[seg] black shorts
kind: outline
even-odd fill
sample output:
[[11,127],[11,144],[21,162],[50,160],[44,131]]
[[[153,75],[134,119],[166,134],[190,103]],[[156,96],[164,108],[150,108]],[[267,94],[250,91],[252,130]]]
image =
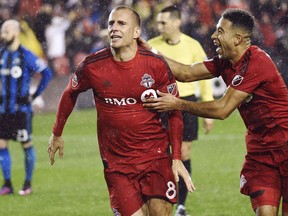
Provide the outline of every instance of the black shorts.
[[10,140],[10,139],[23,143],[27,142],[31,140],[32,124],[32,113],[28,113],[18,112],[14,114],[0,114],[0,139]]
[[[190,113],[185,111],[181,111],[183,120],[183,130],[182,141],[190,141],[197,140],[198,138],[198,117]],[[161,116],[161,120],[166,129],[167,127],[168,129],[168,117],[167,113],[162,113]],[[196,95],[190,95],[192,96],[182,97],[180,98],[184,100],[192,101],[196,102],[197,100],[198,99],[194,96]]]

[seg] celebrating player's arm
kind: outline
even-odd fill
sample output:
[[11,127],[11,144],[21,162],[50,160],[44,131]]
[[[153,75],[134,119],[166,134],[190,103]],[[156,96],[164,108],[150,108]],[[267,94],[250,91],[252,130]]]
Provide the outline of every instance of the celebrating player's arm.
[[143,38],[139,38],[138,40],[138,44],[144,48],[152,51],[153,52],[163,56],[168,63],[171,69],[173,74],[178,81],[185,82],[190,82],[200,80],[209,79],[213,78],[213,76],[208,70],[204,64],[203,62],[199,62],[189,65],[180,63],[165,56],[161,53],[159,52],[146,42]]
[[[211,101],[202,103],[186,101],[175,97],[175,96],[158,91],[158,95],[162,97],[147,99],[145,104],[143,106],[149,109],[153,109],[161,112],[165,112],[173,110],[179,110],[186,111],[190,112],[195,115],[206,118],[219,119],[224,119],[228,117],[239,105],[243,101],[250,95],[245,92],[237,90],[229,86],[224,95],[218,100]],[[171,69],[173,74],[178,81],[187,82],[214,78],[213,74],[209,71],[203,62],[199,62],[189,65],[183,64],[168,58],[163,55],[153,48],[142,38],[137,40],[141,46],[147,49],[158,53],[163,56],[168,63]]]
[[181,110],[190,112],[195,115],[206,118],[219,119],[224,119],[228,117],[239,105],[243,101],[248,98],[249,94],[245,92],[237,90],[232,87],[228,87],[226,92],[220,99],[212,101],[206,102],[192,102],[183,100],[175,97],[175,96],[158,91],[157,94],[162,97],[146,99],[148,100],[142,105],[146,108],[159,111],[160,112],[165,112],[173,110]]

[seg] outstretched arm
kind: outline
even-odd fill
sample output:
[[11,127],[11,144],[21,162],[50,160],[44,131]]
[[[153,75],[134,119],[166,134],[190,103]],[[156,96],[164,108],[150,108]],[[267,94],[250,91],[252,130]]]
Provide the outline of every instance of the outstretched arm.
[[50,138],[47,151],[49,156],[51,165],[53,165],[55,161],[54,157],[56,153],[59,149],[59,157],[62,158],[63,156],[63,151],[64,143],[61,136],[65,125],[67,120],[71,113],[74,107],[79,93],[77,92],[73,92],[70,87],[70,82],[62,94],[62,95],[59,102],[57,114],[55,124],[54,122],[53,132]]
[[140,37],[137,42],[138,42],[138,44],[144,48],[163,56],[168,63],[172,71],[172,72],[177,80],[183,82],[188,82],[200,80],[213,78],[213,76],[207,69],[203,62],[195,63],[191,65],[182,64],[167,57],[150,46],[144,39]]
[[218,100],[211,101],[207,102],[192,102],[184,100],[177,98],[172,95],[163,93],[158,91],[160,97],[147,99],[143,106],[146,108],[155,110],[161,112],[166,112],[172,110],[178,110],[187,111],[195,115],[206,118],[220,119],[224,119],[228,117],[239,105],[243,101],[249,96],[249,94],[235,89],[230,87],[229,86],[226,92],[223,97]]

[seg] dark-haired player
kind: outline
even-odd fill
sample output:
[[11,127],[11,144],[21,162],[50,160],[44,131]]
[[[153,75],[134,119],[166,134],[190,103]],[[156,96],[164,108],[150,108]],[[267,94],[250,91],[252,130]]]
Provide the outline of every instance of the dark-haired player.
[[[210,102],[190,102],[159,92],[162,97],[154,99],[148,99],[145,107],[159,111],[180,110],[184,110],[203,117],[219,119],[225,119],[237,108],[247,128],[246,139],[247,152],[240,176],[241,193],[249,196],[251,200],[252,206],[257,216],[277,216],[281,198],[282,198],[282,216],[288,216],[288,93],[287,88],[278,70],[268,54],[258,47],[251,44],[251,36],[255,25],[253,16],[248,11],[237,9],[229,9],[224,12],[217,25],[216,30],[211,37],[214,43],[217,47],[218,56],[206,61],[189,65],[184,65],[171,60],[167,60],[176,78],[181,81],[192,81],[221,76],[229,88],[221,99]],[[147,43],[145,46],[149,47]]]
[[[141,20],[137,12],[127,6],[118,6],[110,13],[108,23],[108,31],[110,43],[110,47],[89,56],[81,62],[63,93],[59,103],[57,117],[49,143],[48,151],[52,165],[54,161],[54,156],[57,150],[63,156],[63,142],[61,136],[64,126],[75,104],[78,94],[89,89],[93,90],[97,113],[97,128],[99,148],[104,167],[104,173],[110,196],[110,203],[114,215],[133,216],[146,216],[148,211],[150,215],[171,215],[172,209],[172,204],[177,202],[177,188],[178,174],[184,178],[189,191],[193,191],[194,187],[188,173],[181,160],[181,148],[182,120],[180,111],[169,112],[169,125],[171,133],[167,134],[161,123],[159,114],[143,108],[143,101],[150,97],[157,97],[156,89],[178,96],[177,85],[168,65],[163,58],[137,46],[137,40],[141,32],[140,24]],[[168,152],[169,142],[172,142],[172,157]]]

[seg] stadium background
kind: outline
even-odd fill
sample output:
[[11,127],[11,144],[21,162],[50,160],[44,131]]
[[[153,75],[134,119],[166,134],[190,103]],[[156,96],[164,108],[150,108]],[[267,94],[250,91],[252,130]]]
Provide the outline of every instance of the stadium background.
[[[0,25],[9,18],[18,19],[21,23],[22,30],[21,39],[22,43],[38,55],[45,58],[54,71],[54,78],[48,89],[44,94],[42,98],[38,98],[35,102],[36,111],[55,111],[57,102],[74,68],[85,55],[96,51],[107,45],[107,33],[106,28],[108,15],[112,8],[120,4],[124,4],[129,5],[134,8],[140,13],[143,20],[142,36],[146,39],[156,36],[158,34],[155,28],[155,14],[164,7],[173,4],[181,8],[183,13],[183,20],[182,31],[200,41],[209,57],[215,56],[215,48],[210,38],[211,34],[215,29],[215,24],[224,9],[231,7],[236,7],[250,10],[255,16],[257,22],[257,26],[253,40],[253,44],[259,45],[262,48],[270,55],[277,65],[286,83],[288,84],[288,27],[288,4],[287,0],[191,0],[184,1],[178,0],[171,1],[167,0],[100,0],[12,0],[0,0],[1,5],[0,10]],[[91,91],[80,97],[77,103],[78,108],[92,107],[93,103],[91,97]],[[221,96],[225,88],[224,84],[220,81],[213,80],[214,96],[217,97]],[[36,77],[35,82],[38,81]]]
[[[73,0],[64,1],[54,0],[0,0],[0,24],[11,18],[20,20],[22,29],[22,42],[40,56],[47,60],[54,70],[54,78],[50,85],[41,98],[37,98],[36,105],[36,113],[33,126],[33,133],[37,155],[37,161],[33,184],[33,195],[24,198],[16,195],[1,197],[0,202],[0,216],[7,216],[15,215],[28,216],[34,215],[41,216],[101,216],[112,215],[110,210],[108,194],[103,175],[103,169],[97,144],[95,119],[96,115],[94,109],[81,109],[81,111],[72,113],[64,131],[65,153],[63,160],[56,159],[56,164],[51,168],[46,150],[48,141],[55,116],[56,106],[61,93],[65,87],[76,64],[87,54],[95,51],[105,46],[105,29],[109,11],[115,6],[121,4],[131,5],[140,13],[143,19],[143,37],[147,39],[157,35],[153,25],[154,15],[163,7],[173,3],[182,8],[184,22],[182,27],[184,32],[199,40],[210,58],[215,54],[215,47],[211,44],[210,36],[215,27],[215,23],[224,9],[228,7],[238,7],[250,10],[255,14],[257,21],[257,28],[253,43],[259,45],[268,52],[278,65],[279,69],[287,83],[288,51],[288,36],[287,32],[288,18],[287,0],[213,0],[159,1],[145,0],[125,1],[85,0],[81,1]],[[187,210],[191,215],[200,216],[234,216],[253,215],[248,198],[239,194],[239,174],[245,153],[245,142],[244,138],[245,128],[237,111],[224,121],[215,120],[215,128],[206,136],[200,127],[199,139],[194,143],[192,152],[193,168],[193,180],[198,190],[187,198]],[[15,186],[22,184],[24,172],[23,167],[23,153],[17,142],[10,145],[13,161],[12,175]],[[93,107],[91,91],[79,97],[77,108]],[[220,88],[215,88],[215,95]],[[33,82],[38,81],[37,76]]]

